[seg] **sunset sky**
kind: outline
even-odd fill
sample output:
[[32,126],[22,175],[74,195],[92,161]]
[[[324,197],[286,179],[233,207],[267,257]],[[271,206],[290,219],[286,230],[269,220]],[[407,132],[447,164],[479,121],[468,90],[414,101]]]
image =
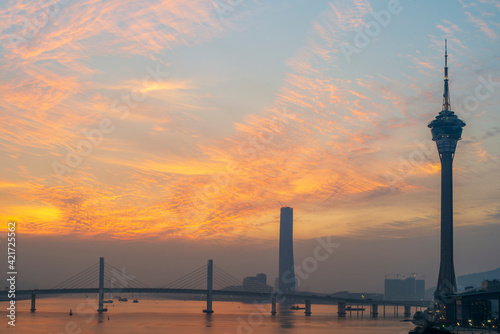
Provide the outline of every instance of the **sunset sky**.
[[[196,0],[184,1],[86,0],[34,1],[3,1],[0,5],[0,160],[0,220],[15,219],[28,248],[41,243],[60,245],[69,253],[76,252],[66,240],[74,240],[82,249],[92,242],[102,242],[124,251],[134,242],[156,249],[161,244],[199,245],[200,266],[206,259],[210,244],[230,252],[256,247],[276,249],[280,206],[294,207],[296,246],[324,236],[377,248],[387,242],[386,254],[398,253],[406,246],[396,240],[421,240],[420,247],[439,250],[440,168],[439,159],[427,125],[442,108],[444,39],[448,39],[451,99],[452,109],[467,123],[454,162],[455,223],[457,238],[486,238],[500,231],[500,140],[500,4],[497,0],[459,1],[306,1]],[[485,257],[500,246],[475,242],[464,248],[457,242],[456,252],[475,256],[467,261],[457,256],[457,274],[500,267]],[[415,269],[428,274],[432,286],[438,261],[415,257]],[[356,248],[343,255],[353,261],[371,254]],[[413,268],[386,266],[378,274],[390,273]],[[43,252],[25,251],[32,261],[43,259]],[[85,254],[80,262],[97,261],[98,255]],[[362,287],[344,282],[336,290]],[[255,265],[242,276],[265,270]],[[296,261],[309,254],[297,250]],[[186,270],[199,265],[185,265]]]

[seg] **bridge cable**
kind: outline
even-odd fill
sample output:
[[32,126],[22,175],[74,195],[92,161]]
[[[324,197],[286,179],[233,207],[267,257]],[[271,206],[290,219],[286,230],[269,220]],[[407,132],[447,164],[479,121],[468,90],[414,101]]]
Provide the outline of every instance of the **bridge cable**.
[[200,284],[201,283],[206,282],[206,273],[204,272],[200,272],[195,275],[191,276],[184,281],[182,282],[178,282],[178,284],[169,286],[169,287],[176,288],[182,288],[195,286]]
[[[146,284],[138,280],[134,276],[127,274],[122,270],[118,269],[111,265],[106,263],[105,266],[106,268],[111,269],[112,272],[115,277],[110,278],[112,279],[114,278],[117,280],[123,281],[127,280],[131,282],[129,283],[125,282],[125,284],[129,285],[133,285],[130,283],[135,283],[135,287],[144,288],[148,288],[150,287]],[[111,274],[107,274],[108,270],[105,270],[105,276],[107,276],[108,281],[109,279]],[[116,272],[120,273],[120,277],[116,275]]]
[[177,286],[179,283],[183,282],[192,275],[197,275],[199,272],[206,271],[206,267],[205,265],[201,267],[200,267],[189,273],[167,284],[162,287],[165,288],[169,288],[173,286]]
[[214,273],[214,277],[231,285],[236,285],[240,284],[240,281],[231,277],[229,277],[223,274],[216,270]]
[[214,265],[215,273],[216,271],[217,276],[223,277],[233,284],[230,285],[240,285],[241,280],[240,280],[233,276],[228,273],[221,268]]
[[214,281],[218,283],[229,285],[235,285],[232,281],[228,280],[229,279],[222,277],[217,276],[219,275],[214,275]]
[[201,272],[202,275],[206,271],[204,267],[200,267],[194,271],[179,278],[174,281],[169,283],[169,286],[176,286],[180,283],[182,283],[188,280],[192,277],[198,276]]
[[[98,277],[98,269],[96,266],[96,268],[84,274],[77,278],[72,281],[60,286],[60,288],[80,288],[79,284],[87,282],[91,281],[90,282],[92,283],[96,281]],[[87,284],[84,285],[88,285],[88,282]],[[94,277],[93,279],[91,278]]]
[[65,280],[54,286],[55,288],[63,286],[68,286],[66,285],[71,284],[75,281],[79,279],[83,276],[87,275],[88,273],[93,271],[96,267],[95,265],[85,269],[77,274]]
[[214,269],[220,274],[234,281],[239,283],[240,281],[240,280],[228,273],[226,271],[219,267],[214,265]]
[[71,284],[74,280],[79,279],[81,275],[86,275],[88,271],[95,269],[95,268],[99,266],[97,264],[93,264],[93,265],[87,268],[65,280],[54,286],[54,289],[56,289],[62,286],[67,286],[69,282]]
[[236,285],[231,282],[227,282],[229,281],[222,280],[219,278],[214,277],[214,284],[215,282],[218,287],[218,288],[223,289],[230,286],[234,286]]

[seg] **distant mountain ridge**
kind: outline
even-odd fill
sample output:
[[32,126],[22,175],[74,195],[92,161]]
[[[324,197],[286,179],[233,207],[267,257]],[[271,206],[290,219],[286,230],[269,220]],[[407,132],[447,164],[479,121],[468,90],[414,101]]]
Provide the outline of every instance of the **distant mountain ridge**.
[[500,279],[500,268],[498,268],[493,270],[479,273],[475,273],[459,276],[457,279],[458,290],[463,290],[467,286],[479,287],[484,280]]
[[[460,276],[457,277],[457,287],[458,291],[462,291],[467,286],[480,287],[482,282],[486,280],[500,279],[500,267],[493,270],[477,273],[473,273]],[[425,297],[426,300],[432,300],[433,296],[436,286],[434,286],[426,290]]]

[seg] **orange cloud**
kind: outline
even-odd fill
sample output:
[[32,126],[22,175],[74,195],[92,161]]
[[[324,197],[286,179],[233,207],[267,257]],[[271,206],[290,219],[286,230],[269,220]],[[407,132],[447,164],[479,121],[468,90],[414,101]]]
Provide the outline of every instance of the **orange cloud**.
[[466,11],[465,13],[467,17],[468,21],[472,23],[477,27],[490,38],[495,40],[497,36],[495,32],[488,26],[487,22],[483,20],[478,17],[473,16],[471,13]]

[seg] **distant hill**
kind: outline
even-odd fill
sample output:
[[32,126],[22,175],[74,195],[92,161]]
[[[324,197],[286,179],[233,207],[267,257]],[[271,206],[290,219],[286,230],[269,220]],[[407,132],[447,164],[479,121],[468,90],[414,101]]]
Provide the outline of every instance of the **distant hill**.
[[[479,287],[484,280],[488,280],[499,279],[500,281],[500,268],[498,268],[493,270],[484,272],[468,274],[457,277],[457,287],[459,291],[463,290],[467,286]],[[431,300],[435,291],[436,287],[435,286],[426,290],[425,296],[427,300]]]
[[467,286],[479,287],[484,280],[500,279],[500,268],[498,268],[493,270],[484,272],[464,275],[458,277],[457,280],[458,289],[463,290]]

